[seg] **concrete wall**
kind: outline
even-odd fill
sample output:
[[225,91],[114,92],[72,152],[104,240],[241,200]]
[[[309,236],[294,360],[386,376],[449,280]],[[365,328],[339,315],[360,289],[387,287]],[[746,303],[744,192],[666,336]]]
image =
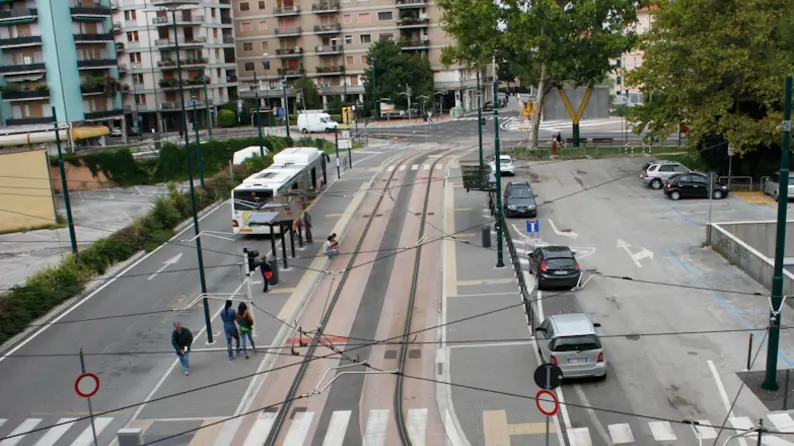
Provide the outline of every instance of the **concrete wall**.
[[[774,258],[774,254],[776,239],[776,221],[758,221],[756,222],[739,222],[719,223],[719,226],[735,236],[751,247],[770,259]],[[787,221],[786,233],[791,235],[787,237],[785,246],[784,257],[794,257],[794,225],[794,221]]]
[[[594,87],[581,119],[602,119],[610,117],[609,112],[610,105],[609,94],[609,87]],[[570,120],[571,118],[557,89],[552,89],[544,99],[543,120]],[[564,89],[574,111],[576,112],[584,97],[586,88],[579,88],[575,89]],[[583,137],[586,132],[582,132]]]
[[39,227],[56,223],[56,215],[53,194],[50,185],[48,154],[46,150],[35,150],[33,151],[0,154],[0,231],[7,232]]
[[[98,171],[96,178],[87,166],[73,166],[67,162],[64,166],[66,172],[67,184],[70,191],[78,191],[112,187],[116,187],[118,185],[107,178],[102,171]],[[50,166],[50,171],[51,183],[53,190],[57,193],[62,192],[62,185],[59,167],[55,166]]]

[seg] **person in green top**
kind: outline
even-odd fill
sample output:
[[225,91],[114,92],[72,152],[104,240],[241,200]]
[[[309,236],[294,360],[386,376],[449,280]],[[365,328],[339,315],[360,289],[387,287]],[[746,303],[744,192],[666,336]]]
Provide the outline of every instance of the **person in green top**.
[[238,306],[237,315],[237,323],[241,332],[242,344],[242,349],[246,359],[249,359],[246,348],[246,336],[249,340],[253,351],[255,354],[256,350],[252,335],[252,328],[254,324],[253,318],[247,307],[246,302],[240,302]]

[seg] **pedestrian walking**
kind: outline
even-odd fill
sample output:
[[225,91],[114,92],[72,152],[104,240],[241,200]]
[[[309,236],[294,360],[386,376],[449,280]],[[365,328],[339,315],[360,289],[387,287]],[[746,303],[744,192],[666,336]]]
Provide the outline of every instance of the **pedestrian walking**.
[[240,302],[237,311],[237,322],[241,333],[242,349],[245,359],[249,359],[246,347],[246,336],[249,339],[253,352],[256,353],[256,349],[252,335],[252,330],[254,323],[253,317],[249,311],[245,302]]
[[263,288],[263,292],[267,293],[269,289],[269,282],[273,275],[272,268],[268,258],[263,258],[259,266],[261,274],[263,278],[263,282],[264,284]]
[[307,210],[303,213],[303,224],[305,229],[306,237],[306,243],[311,244],[313,243],[312,233],[311,228],[312,230],[312,222],[311,217]]
[[222,319],[227,342],[227,348],[229,360],[234,360],[234,357],[232,349],[232,339],[235,339],[237,355],[242,354],[240,343],[239,333],[237,329],[236,322],[237,316],[236,312],[232,307],[232,300],[227,300],[224,308],[221,312],[221,319]]
[[175,350],[183,369],[184,375],[189,376],[189,355],[193,339],[193,335],[189,329],[181,326],[180,322],[176,321],[173,323],[174,329],[171,338],[171,343]]

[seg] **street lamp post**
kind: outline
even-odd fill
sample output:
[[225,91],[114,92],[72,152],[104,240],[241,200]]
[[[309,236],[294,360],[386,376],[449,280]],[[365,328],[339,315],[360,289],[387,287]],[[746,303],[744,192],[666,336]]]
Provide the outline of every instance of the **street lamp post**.
[[204,97],[206,108],[208,136],[208,140],[212,138],[212,114],[210,110],[210,104],[208,96],[207,82],[208,78],[206,76],[204,79],[203,91],[204,89]]
[[[258,92],[259,90],[259,85],[256,70],[253,71],[254,83],[255,99],[257,120],[258,136],[258,140],[260,152],[260,155],[263,159],[265,156],[263,142],[262,128],[261,124],[260,101]],[[265,61],[263,61],[263,68],[264,66],[266,71],[269,68],[265,65]]]
[[495,125],[494,154],[495,173],[496,179],[496,210],[497,226],[496,230],[497,234],[497,262],[496,267],[501,268],[505,266],[503,260],[503,217],[501,183],[501,170],[499,128],[499,118],[498,105],[496,102],[498,95],[498,79],[496,75],[496,64],[494,55],[493,67],[494,121]]
[[282,77],[282,85],[284,105],[285,117],[285,121],[286,137],[288,138],[290,137],[289,116],[289,109],[287,93],[286,86],[287,85],[286,81],[286,77]]
[[482,130],[482,116],[481,97],[480,70],[478,69],[476,74],[477,84],[477,99],[478,117],[477,122],[478,134],[479,162],[480,170],[482,170],[484,165],[483,154],[483,144],[482,139],[483,135]]
[[376,92],[376,56],[373,55],[372,58],[372,92],[371,90],[373,105],[373,119],[376,120],[378,119],[377,101]]
[[199,132],[199,126],[197,108],[197,101],[194,95],[193,100],[193,114],[194,128],[196,140],[198,159],[198,166],[200,174],[200,184],[203,189],[205,186],[205,180],[203,168],[203,162],[200,143]]
[[68,187],[68,183],[66,175],[62,150],[59,132],[60,130],[57,119],[56,109],[53,105],[51,109],[53,122],[55,133],[56,144],[58,155],[61,184],[64,196],[64,202],[66,213],[67,222],[70,238],[71,249],[73,254],[78,254],[78,249],[74,224],[72,216],[69,193]]

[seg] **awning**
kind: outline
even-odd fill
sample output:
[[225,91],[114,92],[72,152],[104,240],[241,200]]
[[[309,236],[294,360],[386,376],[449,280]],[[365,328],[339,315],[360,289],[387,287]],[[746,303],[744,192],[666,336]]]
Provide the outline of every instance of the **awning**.
[[277,218],[280,212],[257,212],[251,214],[248,219],[247,224],[250,226],[266,226],[279,224]]
[[76,141],[93,138],[104,136],[110,134],[110,129],[105,126],[91,126],[89,127],[81,127],[72,129],[72,137],[74,141]]

